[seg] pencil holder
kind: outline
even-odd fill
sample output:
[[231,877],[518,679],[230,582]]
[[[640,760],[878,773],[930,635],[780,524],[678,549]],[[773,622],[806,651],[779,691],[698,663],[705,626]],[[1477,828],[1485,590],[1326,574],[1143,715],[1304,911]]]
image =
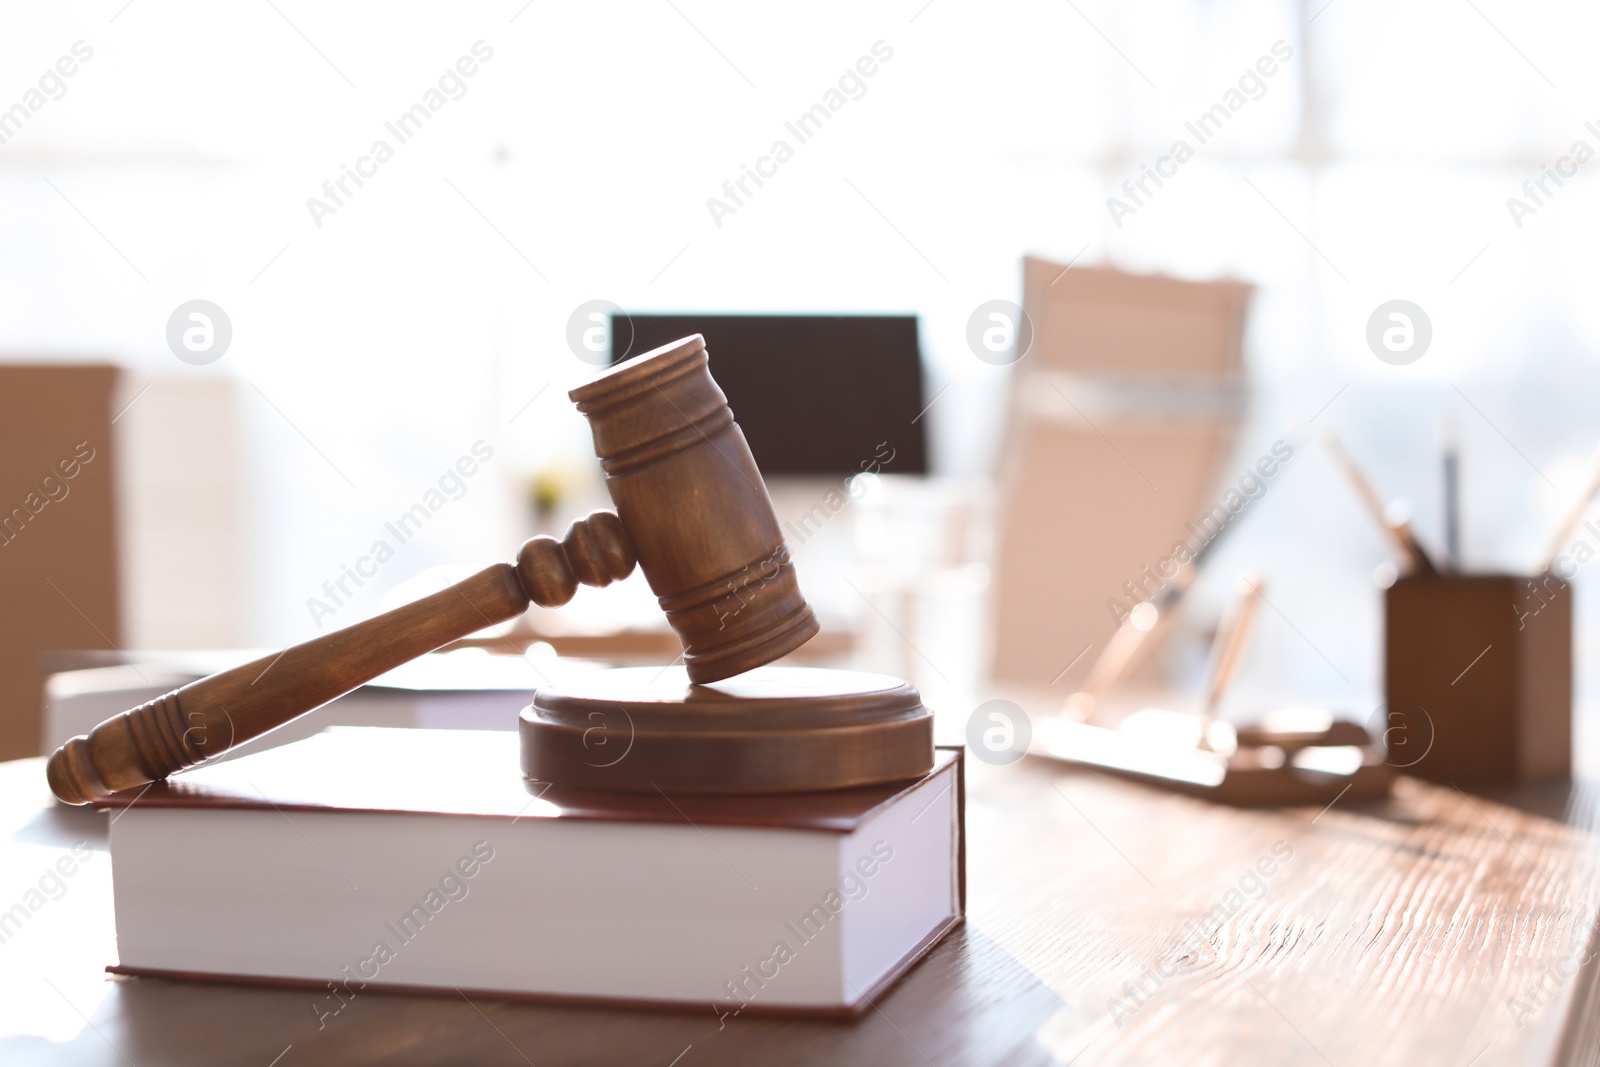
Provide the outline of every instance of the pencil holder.
[[1505,574],[1447,574],[1402,576],[1385,592],[1385,701],[1383,721],[1371,724],[1385,733],[1391,764],[1419,778],[1447,784],[1516,782],[1571,774],[1572,613],[1573,590],[1569,582],[1549,573],[1535,577]]

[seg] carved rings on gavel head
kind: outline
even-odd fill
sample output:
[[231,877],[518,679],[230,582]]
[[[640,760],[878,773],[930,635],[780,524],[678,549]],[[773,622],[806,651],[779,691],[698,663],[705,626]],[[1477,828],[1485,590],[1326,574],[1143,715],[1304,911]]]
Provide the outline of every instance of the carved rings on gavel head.
[[691,681],[704,684],[766,664],[797,648],[818,632],[818,623],[799,588],[777,518],[757,464],[724,396],[710,374],[704,339],[697,333],[622,363],[568,394],[589,422],[608,488],[649,584],[685,649],[684,660]]

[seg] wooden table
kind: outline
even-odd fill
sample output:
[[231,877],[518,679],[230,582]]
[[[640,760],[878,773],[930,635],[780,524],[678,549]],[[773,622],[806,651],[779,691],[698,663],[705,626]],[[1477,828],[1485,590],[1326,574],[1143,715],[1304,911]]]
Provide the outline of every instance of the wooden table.
[[[1031,760],[1003,769],[969,760],[969,921],[856,1024],[742,1017],[719,1024],[713,1013],[595,1010],[364,993],[320,1031],[306,992],[108,977],[101,968],[116,958],[104,814],[56,807],[45,792],[41,760],[0,764],[0,906],[43,900],[0,944],[0,1064],[254,1065],[471,1063],[520,1065],[891,1064],[1093,1064],[1515,1067],[1600,1063],[1598,964],[1578,965],[1592,951],[1599,892],[1595,789],[1562,785],[1498,800],[1402,779],[1393,800],[1378,807],[1246,813]],[[46,872],[78,842],[95,851],[59,886]]]

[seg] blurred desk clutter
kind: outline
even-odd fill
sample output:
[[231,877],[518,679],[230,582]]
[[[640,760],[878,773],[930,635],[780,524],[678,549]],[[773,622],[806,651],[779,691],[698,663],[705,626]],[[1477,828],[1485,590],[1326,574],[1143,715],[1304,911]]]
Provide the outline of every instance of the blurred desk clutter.
[[[1220,802],[1246,806],[1279,806],[1326,803],[1348,796],[1354,802],[1386,796],[1393,776],[1383,749],[1373,741],[1364,725],[1341,719],[1322,709],[1274,708],[1239,726],[1217,717],[1221,701],[1238,670],[1263,593],[1262,579],[1247,574],[1239,579],[1237,595],[1223,619],[1212,644],[1206,688],[1197,712],[1180,711],[1168,706],[1147,706],[1113,721],[1094,698],[1081,692],[1068,698],[1063,714],[1039,720],[1028,751],[1037,756],[1075,763]],[[1141,633],[1131,621],[1123,631]],[[1107,654],[1128,654],[1109,646]]]

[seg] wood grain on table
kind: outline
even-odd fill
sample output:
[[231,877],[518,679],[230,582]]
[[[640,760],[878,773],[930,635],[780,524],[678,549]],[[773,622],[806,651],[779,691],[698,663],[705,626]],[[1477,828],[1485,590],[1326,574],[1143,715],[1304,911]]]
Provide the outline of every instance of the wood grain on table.
[[[711,1013],[530,1006],[477,998],[360,994],[322,1028],[304,991],[112,978],[101,969],[116,958],[104,814],[52,805],[39,759],[0,765],[0,894],[0,1062],[7,1064],[268,1065],[347,1064],[787,1064],[1115,1064],[1520,1067],[1600,1063],[1593,936],[1600,897],[1594,790],[1584,785],[1528,789],[1498,800],[1402,778],[1392,800],[1379,807],[1240,812],[1029,759],[1008,768],[969,762],[969,920],[856,1024],[748,1017],[719,1020]],[[46,877],[78,842],[96,850],[67,876]],[[4,909],[41,902],[7,928]]]

